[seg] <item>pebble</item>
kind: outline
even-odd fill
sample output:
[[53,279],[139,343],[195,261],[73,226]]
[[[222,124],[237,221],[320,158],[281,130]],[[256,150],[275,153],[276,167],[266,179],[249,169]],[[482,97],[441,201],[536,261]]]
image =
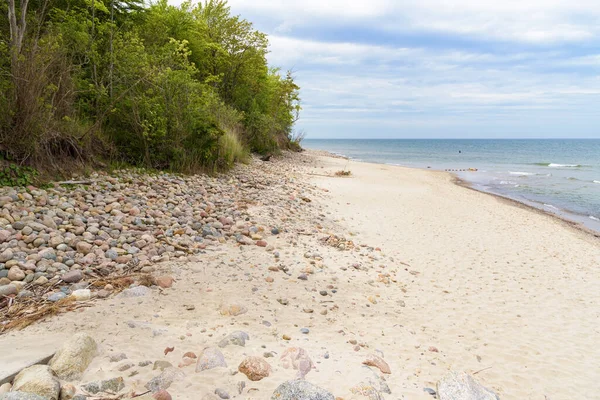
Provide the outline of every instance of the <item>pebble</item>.
[[300,330],[302,334],[308,334],[310,332],[308,328],[303,328]]
[[0,296],[4,296],[15,295],[17,294],[17,290],[16,286],[12,285],[13,284],[10,284],[6,285],[0,286]]
[[324,290],[321,290],[319,293],[321,294],[319,295],[326,296],[328,295],[328,292]]
[[68,296],[64,293],[62,292],[58,292],[52,294],[47,297],[47,300],[51,302],[55,302],[65,298]]
[[25,279],[25,272],[22,271],[19,267],[15,266],[13,266],[9,271],[7,276],[9,280],[14,281],[21,281]]
[[215,390],[215,394],[220,397],[218,398],[225,399],[230,399],[230,395],[224,390],[220,388],[218,388]]

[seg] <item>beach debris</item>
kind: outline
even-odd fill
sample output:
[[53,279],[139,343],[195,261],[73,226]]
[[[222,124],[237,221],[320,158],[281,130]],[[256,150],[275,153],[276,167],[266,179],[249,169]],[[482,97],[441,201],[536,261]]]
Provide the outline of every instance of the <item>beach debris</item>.
[[371,354],[367,356],[366,360],[361,363],[368,366],[377,367],[382,373],[387,374],[391,374],[391,371],[389,365],[380,356],[373,354]]

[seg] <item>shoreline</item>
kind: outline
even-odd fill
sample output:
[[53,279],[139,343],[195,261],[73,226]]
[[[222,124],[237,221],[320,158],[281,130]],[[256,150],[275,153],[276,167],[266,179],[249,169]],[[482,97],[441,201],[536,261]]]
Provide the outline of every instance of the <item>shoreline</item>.
[[[344,155],[330,152],[326,150],[316,149],[305,149],[309,154],[313,153],[318,156],[320,155],[354,162],[378,165],[386,165],[392,167],[411,169],[423,171],[428,171],[445,173],[453,178],[453,183],[464,188],[492,196],[500,200],[517,207],[521,207],[537,213],[555,218],[571,228],[584,232],[596,238],[600,238],[600,231],[592,228],[586,225],[586,217],[566,210],[562,210],[567,216],[560,215],[559,213],[551,211],[545,209],[515,198],[475,187],[473,183],[463,179],[453,172],[429,168],[415,167],[386,163],[380,163],[353,159]],[[533,200],[529,202],[535,203]]]
[[[437,383],[453,371],[463,371],[504,400],[568,399],[582,387],[594,385],[596,360],[600,357],[597,306],[600,299],[600,281],[596,275],[600,249],[595,239],[548,216],[506,203],[477,190],[463,190],[448,173],[369,163],[352,163],[350,177],[334,176],[347,161],[310,152],[241,166],[228,175],[204,181],[207,193],[190,206],[202,208],[207,195],[225,202],[219,210],[205,208],[207,224],[216,225],[226,211],[233,219],[219,225],[220,240],[206,236],[193,255],[176,254],[145,269],[148,275],[161,279],[161,284],[137,281],[120,293],[116,291],[101,299],[93,286],[91,299],[74,302],[78,309],[58,314],[20,330],[9,330],[0,336],[0,346],[12,349],[3,366],[23,367],[54,352],[75,333],[88,332],[98,345],[98,354],[74,384],[77,390],[90,382],[122,377],[127,393],[145,393],[150,381],[169,376],[168,391],[177,400],[217,400],[216,392],[250,400],[268,399],[280,385],[299,376],[337,397],[349,400],[384,398],[431,399]],[[202,355],[207,346],[219,351],[226,364],[198,372],[187,354]],[[270,373],[259,381],[250,380],[239,366],[248,359],[269,365]],[[179,179],[161,182],[166,192],[180,188]],[[194,183],[202,177],[189,177],[188,191],[195,194]],[[94,280],[88,275],[79,283],[86,286]],[[155,211],[148,205],[139,209],[141,214]],[[291,354],[297,354],[304,364],[294,363]],[[169,239],[184,245],[184,236]]]

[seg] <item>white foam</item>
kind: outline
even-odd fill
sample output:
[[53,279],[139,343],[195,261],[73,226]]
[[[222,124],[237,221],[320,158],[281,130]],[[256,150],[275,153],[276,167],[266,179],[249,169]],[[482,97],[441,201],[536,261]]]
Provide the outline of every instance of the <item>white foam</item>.
[[600,219],[593,216],[589,216],[589,218],[595,221],[600,221]]
[[509,172],[510,175],[519,176],[530,176],[535,175],[535,173],[525,172]]
[[552,209],[559,210],[558,208],[550,204],[544,204],[544,206],[545,206]]
[[600,184],[600,181],[598,180],[594,180],[593,183]]
[[559,168],[576,167],[580,167],[580,165],[574,164],[563,164],[551,163],[547,166],[550,167]]
[[516,182],[511,181],[507,181],[503,180],[498,183],[501,185],[516,185]]

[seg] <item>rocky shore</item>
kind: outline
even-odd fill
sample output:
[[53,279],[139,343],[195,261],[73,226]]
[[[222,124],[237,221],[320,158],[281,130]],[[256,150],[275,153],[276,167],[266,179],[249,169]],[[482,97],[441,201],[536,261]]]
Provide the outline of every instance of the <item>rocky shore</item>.
[[[0,400],[184,399],[368,400],[405,398],[402,385],[415,386],[423,398],[490,400],[498,397],[465,373],[453,372],[438,376],[440,382],[419,382],[402,370],[402,357],[394,353],[394,331],[404,329],[393,323],[406,305],[400,298],[420,272],[375,245],[366,244],[326,207],[327,191],[311,183],[308,177],[320,168],[311,155],[289,154],[282,158],[240,166],[230,173],[214,177],[118,171],[111,175],[95,174],[81,183],[56,185],[50,188],[2,189],[0,289],[0,348],[15,355],[17,369],[0,388]],[[50,305],[64,305],[64,312],[18,331],[18,321]],[[436,346],[428,346],[423,358],[440,355]],[[32,341],[41,343],[41,350],[31,347]],[[41,358],[50,361],[29,366]]]

